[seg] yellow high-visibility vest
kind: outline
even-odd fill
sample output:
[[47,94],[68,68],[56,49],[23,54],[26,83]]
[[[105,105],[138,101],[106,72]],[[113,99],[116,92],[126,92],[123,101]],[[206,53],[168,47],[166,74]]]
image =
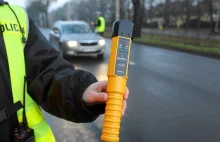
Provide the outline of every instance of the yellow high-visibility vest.
[[[23,94],[24,76],[26,75],[24,53],[24,49],[25,45],[22,41],[22,34],[21,34],[19,26],[15,16],[12,11],[11,11],[7,5],[1,5],[0,8],[1,15],[0,18],[0,30],[2,31],[8,59],[8,65],[9,65],[11,85],[14,103],[20,100],[23,102]],[[55,138],[51,130],[51,129],[45,120],[40,108],[37,104],[28,94],[26,90],[26,113],[28,125],[30,128],[34,129],[35,136],[36,142],[55,142]],[[24,31],[24,35],[27,39],[28,35],[29,25],[29,20],[26,11],[21,7],[15,6],[11,6],[12,8],[15,12],[20,22],[21,26]],[[17,112],[17,114],[19,122],[22,122],[22,109]]]
[[99,27],[98,25],[96,28],[97,32],[104,32],[105,30],[105,19],[101,16],[99,16],[96,22],[97,24],[99,19],[101,23]]

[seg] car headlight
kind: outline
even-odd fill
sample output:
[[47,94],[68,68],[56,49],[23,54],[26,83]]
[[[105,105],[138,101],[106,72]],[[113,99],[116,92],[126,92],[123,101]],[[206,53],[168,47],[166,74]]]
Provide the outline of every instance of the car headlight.
[[100,44],[101,46],[105,45],[105,41],[106,40],[103,39],[99,40],[98,44],[99,42],[99,46]]
[[68,41],[67,44],[69,47],[77,47],[78,45],[77,41]]

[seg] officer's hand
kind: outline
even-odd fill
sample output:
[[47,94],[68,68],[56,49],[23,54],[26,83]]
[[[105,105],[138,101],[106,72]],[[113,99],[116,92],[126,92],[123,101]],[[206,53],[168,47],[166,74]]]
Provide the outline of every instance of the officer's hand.
[[[83,100],[86,104],[90,105],[98,103],[105,103],[107,101],[108,97],[107,92],[106,94],[107,81],[101,81],[97,82],[93,84],[92,84],[87,88],[83,94]],[[126,101],[129,95],[129,91],[127,87],[126,89],[126,93],[124,94],[123,107],[122,115],[124,115],[125,111],[127,106]]]
[[93,26],[94,24],[94,22],[92,20],[90,24]]

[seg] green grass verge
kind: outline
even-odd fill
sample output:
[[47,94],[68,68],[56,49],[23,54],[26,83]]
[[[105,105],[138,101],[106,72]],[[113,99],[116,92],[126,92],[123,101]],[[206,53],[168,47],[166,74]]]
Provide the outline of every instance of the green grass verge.
[[[149,45],[156,46],[158,47],[171,49],[188,52],[198,54],[214,57],[216,57],[220,58],[220,41],[211,39],[213,40],[208,39],[204,40],[196,38],[186,38],[170,36],[158,35],[143,35],[139,38],[135,38],[134,41],[135,43],[139,43]],[[106,37],[111,37],[111,33],[109,32],[107,32],[103,35]]]

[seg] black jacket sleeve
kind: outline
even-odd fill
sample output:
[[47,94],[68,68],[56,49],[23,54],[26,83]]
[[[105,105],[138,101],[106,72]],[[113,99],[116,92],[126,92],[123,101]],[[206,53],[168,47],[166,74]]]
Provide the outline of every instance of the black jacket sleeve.
[[98,18],[95,24],[96,28],[97,27],[101,25],[101,22]]
[[46,111],[51,114],[64,119],[78,123],[83,122],[90,122],[95,120],[100,114],[104,113],[104,104],[89,106],[84,105],[82,99],[82,95],[84,91],[87,87],[93,83],[97,82],[96,78],[90,73],[85,71],[80,70],[76,70],[73,65],[61,57],[60,54],[49,42],[42,34],[33,22],[30,19],[30,24],[28,40],[24,50],[26,66],[26,71],[28,88],[28,92],[31,97]]

